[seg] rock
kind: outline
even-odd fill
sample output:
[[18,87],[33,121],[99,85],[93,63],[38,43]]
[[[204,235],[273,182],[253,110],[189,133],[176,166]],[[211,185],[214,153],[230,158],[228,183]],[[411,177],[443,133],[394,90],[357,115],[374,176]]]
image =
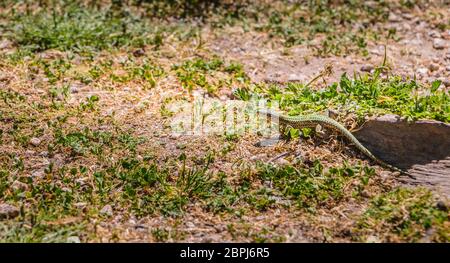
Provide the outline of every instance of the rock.
[[179,134],[175,133],[171,133],[169,136],[170,139],[173,140],[177,140],[182,136]]
[[283,158],[280,158],[276,160],[276,163],[280,165],[289,165],[290,163],[290,162]]
[[433,30],[429,32],[428,35],[429,36],[432,38],[440,38],[441,36],[441,35],[438,31],[434,30]]
[[388,21],[391,22],[400,22],[401,20],[401,18],[395,14],[393,13],[389,13]]
[[253,145],[256,147],[268,147],[276,145],[280,140],[280,139],[279,135],[278,137],[274,137],[272,138],[266,139],[259,141]]
[[1,204],[0,205],[0,220],[3,219],[9,219],[17,217],[19,214],[19,208],[15,207],[15,206],[3,203]]
[[189,228],[194,228],[195,226],[195,224],[189,221],[187,223],[186,221],[186,226]]
[[182,143],[178,143],[180,144],[176,144],[176,149],[178,149],[182,150],[186,148],[186,145]]
[[433,48],[437,49],[441,50],[439,49],[444,49],[446,46],[446,41],[440,38],[435,38],[433,41]]
[[[407,118],[393,117],[387,117],[383,116],[375,119],[371,119],[366,122],[363,127],[352,134],[371,152],[380,159],[403,170],[407,170],[417,178],[410,183],[426,185],[431,188],[437,188],[445,194],[450,195],[450,182],[448,179],[448,168],[450,164],[450,142],[447,135],[450,134],[450,124],[432,120],[418,120],[414,122],[408,122]],[[401,179],[406,183],[410,179]]]
[[446,78],[442,78],[444,79],[441,79],[442,83],[445,87],[450,87],[450,79]]
[[380,243],[380,241],[378,237],[371,235],[372,236],[368,236],[366,240],[367,243]]
[[87,205],[87,203],[85,202],[78,202],[73,205],[79,209],[84,209]]
[[430,63],[430,64],[428,68],[429,70],[433,72],[434,71],[435,71],[439,70],[439,64],[435,63]]
[[71,236],[67,238],[66,242],[69,243],[81,243],[81,242],[78,236]]
[[145,55],[145,51],[142,49],[138,49],[134,51],[133,54],[135,57],[140,57]]
[[0,50],[7,49],[11,48],[13,45],[13,43],[7,39],[5,39],[1,41],[0,44]]
[[307,77],[303,75],[299,74],[289,74],[288,78],[287,79],[288,82],[305,82],[307,79]]
[[361,196],[367,198],[371,198],[372,196],[372,195],[369,191],[365,190],[364,189],[361,193]]
[[213,243],[224,242],[224,237],[222,235],[218,234],[208,234],[208,236],[202,239],[201,242],[206,243]]
[[106,205],[100,210],[100,214],[108,216],[112,216],[113,214],[113,210],[111,205]]
[[370,72],[375,68],[371,65],[363,65],[360,69],[361,71],[366,72]]
[[328,117],[335,119],[339,116],[339,112],[333,109],[328,109],[327,112]]
[[36,147],[40,145],[39,144],[41,143],[41,140],[38,138],[34,137],[30,139],[30,144]]
[[438,201],[436,205],[437,208],[442,211],[447,212],[448,210],[448,206],[442,201]]
[[70,93],[74,94],[79,93],[79,87],[76,85],[71,85],[70,88]]
[[448,66],[446,66],[446,71],[449,72],[450,72],[450,65]]
[[397,115],[393,114],[386,114],[377,118],[377,121],[384,122],[393,123],[397,123],[400,119],[401,118]]
[[417,74],[424,76],[428,73],[428,69],[424,67],[420,68],[419,68],[416,70]]
[[47,50],[39,54],[39,57],[43,59],[56,59],[61,58],[66,54],[63,52],[58,50],[50,49],[52,50]]
[[403,26],[403,30],[406,31],[410,31],[411,29],[411,27],[409,23],[404,23]]
[[6,73],[0,72],[0,82],[3,82],[9,80],[9,77]]
[[44,177],[45,176],[45,172],[44,169],[39,169],[41,170],[37,170],[33,172],[32,171],[31,177],[34,178],[39,179]]
[[234,98],[233,91],[229,89],[220,89],[218,93],[219,97],[223,97],[224,96],[228,98],[226,99],[230,99]]
[[412,20],[415,16],[413,14],[409,13],[406,13],[402,14],[402,17],[408,20]]

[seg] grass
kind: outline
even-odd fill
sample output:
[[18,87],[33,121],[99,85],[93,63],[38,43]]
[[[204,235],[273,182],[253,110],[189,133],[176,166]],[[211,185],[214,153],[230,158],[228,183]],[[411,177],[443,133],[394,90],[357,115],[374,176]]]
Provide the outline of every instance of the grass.
[[[319,161],[315,160],[311,166],[301,167],[291,166],[275,167],[268,165],[261,166],[258,178],[271,184],[274,190],[280,193],[285,197],[293,199],[300,208],[305,208],[310,211],[315,211],[315,208],[323,206],[327,207],[331,207],[336,205],[348,195],[346,191],[351,192],[353,196],[359,196],[364,189],[364,187],[368,185],[370,178],[374,176],[374,170],[368,167],[353,167],[347,166],[330,168],[327,172]],[[349,189],[348,186],[354,180],[362,182],[357,189]]]
[[372,74],[363,74],[351,79],[344,74],[338,83],[334,83],[319,90],[303,84],[289,84],[284,88],[273,85],[266,87],[262,86],[254,88],[256,95],[266,98],[273,102],[277,102],[281,110],[293,115],[322,112],[326,110],[333,110],[345,114],[353,113],[361,118],[365,116],[380,115],[390,113],[397,114],[410,120],[427,119],[432,119],[450,123],[450,97],[448,93],[437,88],[442,84],[437,80],[427,87],[413,80],[402,80],[399,76],[380,77],[379,72]]
[[39,52],[51,49],[56,49],[64,51],[69,50],[82,53],[87,53],[98,50],[109,49],[116,47],[138,47],[146,45],[153,45],[157,46],[161,45],[161,39],[159,29],[143,22],[137,17],[130,13],[126,14],[115,13],[112,9],[102,9],[100,10],[86,9],[76,3],[65,5],[61,11],[54,5],[50,12],[39,8],[36,13],[29,10],[22,12],[18,10],[12,9],[10,14],[6,32],[9,37],[23,49],[33,52]]
[[209,60],[197,59],[184,61],[183,63],[172,66],[172,70],[174,70],[178,79],[181,83],[182,87],[190,92],[198,88],[206,90],[208,93],[213,94],[222,88],[230,88],[240,83],[244,83],[248,82],[248,78],[243,69],[242,65],[234,62],[227,64],[221,59],[217,57],[215,57]]
[[412,189],[399,188],[388,193],[379,195],[372,200],[370,205],[359,220],[356,231],[364,233],[363,238],[371,234],[384,239],[389,242],[399,241],[416,242],[426,239],[435,242],[450,242],[450,224],[447,211],[437,207],[435,199],[430,191],[422,188]]

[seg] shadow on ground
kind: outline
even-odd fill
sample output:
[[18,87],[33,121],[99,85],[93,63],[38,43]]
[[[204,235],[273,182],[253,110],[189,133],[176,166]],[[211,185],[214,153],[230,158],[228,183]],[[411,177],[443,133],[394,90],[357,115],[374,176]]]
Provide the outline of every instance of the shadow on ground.
[[393,115],[386,115],[376,119],[370,120],[364,124],[362,128],[354,133],[358,140],[374,154],[381,159],[402,169],[408,170],[412,174],[416,176],[416,180],[412,180],[406,179],[407,183],[428,185],[439,190],[450,197],[450,125],[442,122],[434,121],[420,121],[409,123],[397,116]]

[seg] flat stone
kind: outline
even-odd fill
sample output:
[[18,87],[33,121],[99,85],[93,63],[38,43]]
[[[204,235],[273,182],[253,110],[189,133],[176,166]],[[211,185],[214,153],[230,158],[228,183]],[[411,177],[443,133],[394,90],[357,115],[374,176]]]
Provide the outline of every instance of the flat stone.
[[16,217],[19,215],[19,211],[20,211],[18,207],[9,204],[1,203],[0,206],[0,220],[3,219],[11,219]]
[[450,197],[450,140],[447,139],[450,132],[450,124],[434,120],[419,120],[414,122],[410,122],[405,119],[395,115],[387,115],[377,118],[368,120],[361,128],[353,133],[356,138],[370,151],[378,158],[388,163],[406,171],[413,175],[415,179],[406,178],[401,180],[405,183],[415,185],[419,184],[436,190]]

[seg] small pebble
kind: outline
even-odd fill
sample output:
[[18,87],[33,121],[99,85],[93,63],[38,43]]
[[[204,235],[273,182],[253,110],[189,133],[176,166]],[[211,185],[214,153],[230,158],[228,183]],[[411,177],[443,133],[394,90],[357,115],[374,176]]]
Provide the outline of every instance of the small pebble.
[[372,196],[372,195],[369,191],[365,190],[364,189],[361,193],[361,196],[367,198],[371,198]]
[[66,242],[69,243],[81,243],[81,242],[78,236],[71,236],[67,238]]
[[433,48],[440,50],[440,49],[444,49],[446,45],[446,44],[445,40],[439,38],[435,38],[433,41]]
[[70,85],[70,92],[73,94],[75,94],[79,92],[79,90],[77,86],[76,85],[72,85],[71,87]]
[[446,212],[448,211],[448,207],[447,206],[443,201],[439,201],[438,203],[437,201],[436,207],[440,210]]
[[134,51],[133,54],[135,57],[140,57],[145,55],[145,51],[142,49],[138,49]]
[[111,205],[106,205],[100,210],[100,214],[108,216],[112,216],[113,214],[113,210]]
[[283,158],[278,158],[280,159],[276,160],[276,163],[280,165],[289,165],[290,163],[290,162]]
[[440,38],[441,36],[441,34],[437,31],[433,30],[429,32],[428,35],[433,38]]
[[394,13],[390,13],[388,18],[389,22],[397,22],[401,21],[401,18],[395,14]]
[[439,64],[435,63],[431,63],[428,68],[429,68],[429,70],[433,72],[434,71],[440,70],[439,69]]
[[15,206],[8,204],[3,203],[1,204],[0,205],[0,220],[3,219],[9,219],[17,217],[19,214],[19,208],[18,208]]
[[375,68],[371,65],[363,65],[360,70],[364,72],[370,72]]
[[40,145],[39,144],[41,143],[41,140],[38,138],[34,137],[30,139],[30,144],[36,147]]
[[12,42],[6,39],[0,42],[0,50],[7,49],[7,48],[11,48],[13,44]]
[[428,69],[424,67],[423,68],[419,68],[415,71],[419,74],[422,75],[426,75],[428,73]]

